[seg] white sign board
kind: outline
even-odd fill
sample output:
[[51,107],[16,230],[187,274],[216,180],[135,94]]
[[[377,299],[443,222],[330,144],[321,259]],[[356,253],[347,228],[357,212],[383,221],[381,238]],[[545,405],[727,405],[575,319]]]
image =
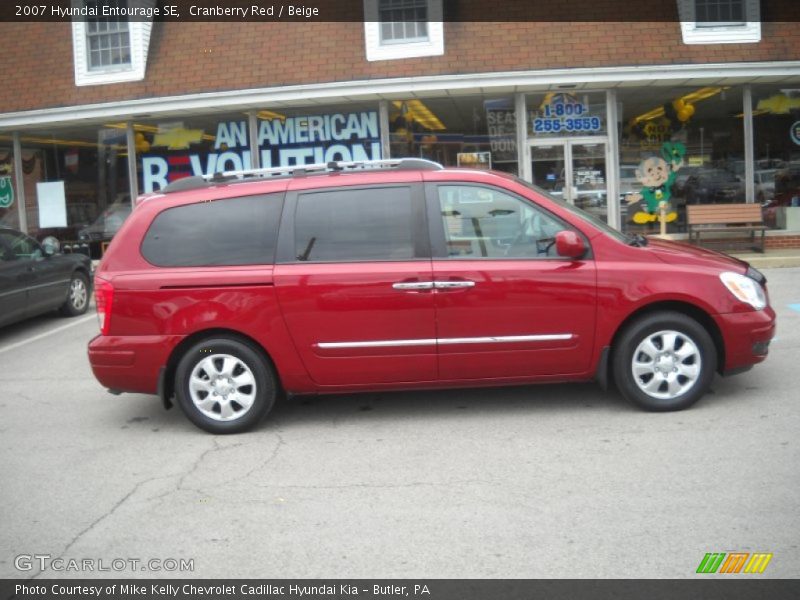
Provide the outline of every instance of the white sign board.
[[54,182],[37,183],[37,194],[39,213],[39,226],[41,229],[48,228],[67,227],[67,222],[66,201],[64,184],[63,180]]

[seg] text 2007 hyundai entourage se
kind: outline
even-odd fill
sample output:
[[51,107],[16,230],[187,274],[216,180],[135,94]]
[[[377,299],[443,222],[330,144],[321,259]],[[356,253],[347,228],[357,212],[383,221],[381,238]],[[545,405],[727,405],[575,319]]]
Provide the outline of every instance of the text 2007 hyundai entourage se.
[[214,433],[239,432],[254,426],[273,406],[277,393],[304,394],[592,380],[614,382],[624,396],[649,411],[686,409],[705,393],[716,371],[725,374],[742,371],[765,359],[775,328],[775,313],[769,306],[764,275],[739,260],[691,246],[623,234],[518,179],[498,173],[448,168],[416,158],[372,163],[338,163],[191,178],[174,183],[162,193],[144,197],[113,240],[96,272],[95,290],[102,333],[89,343],[89,357],[96,378],[111,391],[159,394],[168,406],[174,398],[195,425]]

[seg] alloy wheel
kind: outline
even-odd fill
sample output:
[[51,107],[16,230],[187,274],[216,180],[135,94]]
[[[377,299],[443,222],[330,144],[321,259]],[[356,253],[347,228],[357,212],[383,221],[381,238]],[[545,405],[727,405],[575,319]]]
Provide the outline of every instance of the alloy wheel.
[[696,383],[701,374],[702,364],[701,354],[697,344],[686,334],[673,330],[663,330],[648,335],[637,347],[632,356],[631,367],[633,378],[640,390],[652,398],[663,400],[671,400],[688,392]]
[[194,405],[204,416],[217,421],[230,421],[240,418],[250,410],[256,398],[256,379],[251,369],[240,358],[227,354],[214,354],[200,360],[192,370],[189,380],[189,394]]

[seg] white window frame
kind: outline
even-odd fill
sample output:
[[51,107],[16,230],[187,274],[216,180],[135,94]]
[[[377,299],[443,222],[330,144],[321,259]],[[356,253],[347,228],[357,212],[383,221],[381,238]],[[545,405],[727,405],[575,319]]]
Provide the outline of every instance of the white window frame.
[[761,41],[761,29],[759,0],[744,0],[745,23],[721,24],[719,26],[699,25],[696,19],[696,0],[677,0],[682,35],[684,44],[713,44],[736,43],[757,43]]
[[378,19],[378,0],[364,0],[366,59],[370,61],[391,60],[429,56],[438,56],[444,54],[443,14],[442,0],[427,0],[428,6],[428,39],[404,43],[395,41],[383,44],[381,42],[380,23]]
[[[143,80],[145,76],[147,58],[152,27],[152,21],[128,20],[130,43],[131,63],[124,65],[114,65],[102,68],[90,68],[88,62],[88,40],[86,20],[75,20],[72,24],[72,34],[75,82],[76,86],[100,85]],[[138,6],[147,4],[148,0],[137,2]]]

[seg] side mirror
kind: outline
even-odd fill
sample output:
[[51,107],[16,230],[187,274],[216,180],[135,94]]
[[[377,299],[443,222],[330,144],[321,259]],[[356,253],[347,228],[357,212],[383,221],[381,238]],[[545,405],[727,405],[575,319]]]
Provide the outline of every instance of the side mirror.
[[42,240],[41,244],[43,252],[46,257],[52,256],[59,252],[60,248],[60,244],[56,237],[51,236],[47,236]]
[[587,248],[582,237],[574,231],[570,230],[564,230],[558,232],[555,237],[556,243],[556,250],[558,255],[575,260],[582,258],[586,254]]

